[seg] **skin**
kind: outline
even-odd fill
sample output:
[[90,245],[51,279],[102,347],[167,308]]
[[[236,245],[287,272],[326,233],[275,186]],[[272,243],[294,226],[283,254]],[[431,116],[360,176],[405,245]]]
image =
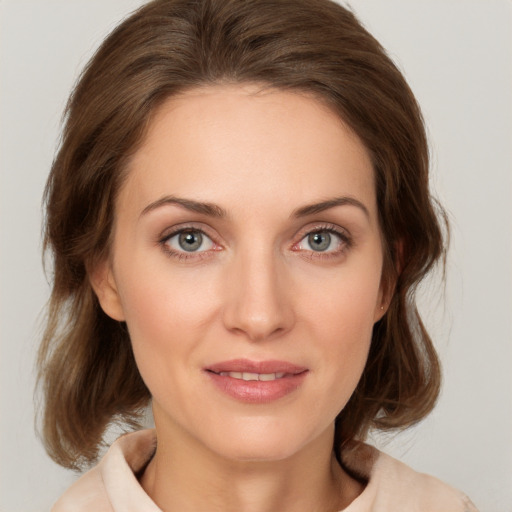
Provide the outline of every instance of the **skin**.
[[[90,278],[105,313],[127,324],[139,370],[152,395],[158,447],[140,482],[161,510],[284,511],[340,510],[348,505],[364,488],[341,469],[332,456],[334,421],[356,387],[367,358],[373,325],[387,310],[381,287],[383,256],[371,159],[359,139],[333,112],[311,96],[250,85],[218,85],[195,89],[167,100],[155,114],[144,141],[132,159],[116,204],[114,237],[110,258],[96,267]],[[308,369],[299,387],[279,399],[261,403],[248,403],[235,399],[217,388],[204,368],[211,364],[236,358],[286,361]],[[203,244],[197,251],[184,251],[175,232],[181,228],[195,235],[203,231]],[[322,252],[311,241],[310,233],[332,236],[330,245]],[[182,199],[214,205],[213,211],[194,211]],[[321,212],[303,207],[323,202]],[[337,205],[324,202],[337,197]]]

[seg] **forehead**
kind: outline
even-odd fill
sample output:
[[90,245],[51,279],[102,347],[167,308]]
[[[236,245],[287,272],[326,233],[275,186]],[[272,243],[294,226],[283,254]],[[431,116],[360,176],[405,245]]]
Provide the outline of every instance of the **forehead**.
[[[264,199],[278,201],[292,209],[299,203],[308,203],[341,194],[358,196],[369,204],[369,210],[375,201],[373,169],[369,154],[359,139],[345,123],[321,101],[308,94],[269,88],[263,89],[255,85],[217,85],[194,89],[166,100],[154,114],[144,140],[128,166],[128,178],[121,195],[129,195],[129,202],[140,204],[170,193],[207,201],[240,203],[240,198],[245,196],[245,204],[255,207],[263,206]],[[257,196],[262,200],[258,206]]]

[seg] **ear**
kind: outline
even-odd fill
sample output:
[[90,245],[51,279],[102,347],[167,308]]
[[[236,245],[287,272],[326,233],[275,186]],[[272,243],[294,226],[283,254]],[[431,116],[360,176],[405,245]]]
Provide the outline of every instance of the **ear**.
[[374,317],[374,322],[381,320],[388,310],[391,302],[395,293],[397,280],[403,266],[403,243],[401,239],[393,245],[393,250],[384,261],[379,292]]
[[125,317],[116,283],[109,258],[105,258],[100,262],[95,264],[93,268],[88,271],[89,281],[95,293],[104,312],[113,319],[119,321],[124,321]]
[[[385,287],[383,288],[381,284],[381,289],[379,293],[377,303],[375,308],[374,317],[374,323],[379,322],[386,313],[389,307],[392,297],[392,293],[388,293],[389,288]],[[386,291],[383,289],[386,288]]]

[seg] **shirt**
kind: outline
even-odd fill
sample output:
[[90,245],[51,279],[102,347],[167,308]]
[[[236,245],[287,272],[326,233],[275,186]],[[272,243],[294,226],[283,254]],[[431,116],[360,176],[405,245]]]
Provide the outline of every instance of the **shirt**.
[[[435,478],[415,471],[403,463],[364,443],[354,443],[349,449],[344,450],[342,458],[343,464],[350,472],[363,478],[368,482],[364,490],[343,512],[477,512],[476,508],[464,494]],[[162,512],[141,487],[136,476],[147,464],[156,451],[156,432],[152,430],[141,430],[121,437],[113,443],[99,464],[79,478],[63,495],[54,506],[51,512]]]

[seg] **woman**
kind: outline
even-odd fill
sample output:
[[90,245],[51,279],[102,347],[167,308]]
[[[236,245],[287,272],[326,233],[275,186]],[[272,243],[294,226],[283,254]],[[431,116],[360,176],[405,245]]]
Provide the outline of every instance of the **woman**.
[[444,254],[442,233],[428,188],[428,151],[420,111],[404,79],[376,41],[347,10],[327,0],[221,1],[163,0],[147,4],[113,31],[88,65],[69,102],[62,144],[48,180],[46,246],[54,254],[55,274],[48,324],[39,356],[46,401],[43,431],[49,454],[62,465],[76,468],[95,461],[107,425],[120,419],[132,426],[151,399],[156,431],[142,431],[119,438],[96,468],[87,473],[59,501],[54,510],[381,510],[475,510],[465,496],[436,480],[418,473],[361,443],[370,428],[403,428],[420,420],[432,410],[439,390],[439,364],[431,342],[414,307],[414,288]]

